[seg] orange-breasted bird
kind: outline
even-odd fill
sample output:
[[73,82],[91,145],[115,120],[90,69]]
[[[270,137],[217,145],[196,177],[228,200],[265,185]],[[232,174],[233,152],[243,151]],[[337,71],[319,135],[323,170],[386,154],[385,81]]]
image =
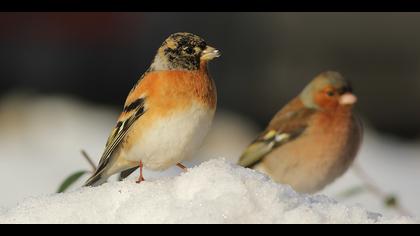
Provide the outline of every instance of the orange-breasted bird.
[[353,114],[352,110],[357,98],[352,92],[350,84],[337,72],[328,71],[320,74],[304,88],[302,92],[279,111],[270,122],[268,126],[244,152],[239,161],[239,165],[256,169],[268,175],[276,182],[289,185],[298,192],[307,193],[313,193],[322,189],[344,173],[352,163],[359,149],[363,132],[360,120]]
[[216,87],[208,72],[208,61],[220,56],[219,51],[209,45],[200,37],[190,33],[176,33],[169,36],[162,44],[149,68],[140,78],[128,95],[122,112],[115,127],[110,135],[96,171],[91,178],[86,181],[85,186],[96,186],[106,182],[111,175],[125,171],[130,173],[140,166],[140,175],[138,182],[144,181],[142,171],[143,167],[153,170],[164,170],[174,165],[185,168],[180,162],[189,157],[198,149],[209,130],[215,113],[217,100]]

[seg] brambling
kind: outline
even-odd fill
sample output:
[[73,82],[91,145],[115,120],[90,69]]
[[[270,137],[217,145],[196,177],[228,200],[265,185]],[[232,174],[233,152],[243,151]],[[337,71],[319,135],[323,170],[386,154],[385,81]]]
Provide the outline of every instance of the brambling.
[[304,88],[302,92],[279,111],[271,121],[265,131],[261,133],[258,137],[245,151],[239,161],[239,165],[256,169],[268,175],[276,182],[289,185],[297,191],[304,193],[313,193],[322,189],[346,171],[356,156],[361,142],[363,130],[360,120],[352,114],[352,109],[357,99],[353,93],[350,84],[337,72],[328,71],[320,74]]
[[201,37],[188,33],[176,33],[169,36],[162,44],[149,68],[140,78],[128,95],[122,112],[115,127],[108,140],[97,170],[84,186],[96,186],[106,182],[111,175],[125,171],[131,172],[140,167],[140,176],[137,182],[144,181],[142,172],[143,167],[153,170],[164,170],[174,165],[186,169],[180,162],[184,159],[189,157],[198,149],[209,130],[215,113],[217,100],[216,87],[208,72],[208,61],[220,56],[219,51],[208,45]]

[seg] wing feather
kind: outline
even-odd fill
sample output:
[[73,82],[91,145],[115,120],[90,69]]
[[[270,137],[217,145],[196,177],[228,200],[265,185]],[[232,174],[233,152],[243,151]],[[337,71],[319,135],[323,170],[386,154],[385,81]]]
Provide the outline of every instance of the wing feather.
[[107,165],[112,157],[112,155],[119,147],[122,141],[126,136],[135,121],[136,121],[145,113],[144,104],[144,99],[142,99],[142,102],[137,104],[139,105],[136,108],[132,109],[132,115],[127,118],[127,119],[123,121],[119,121],[108,139],[107,144],[98,166],[97,172],[102,171]]
[[238,164],[242,166],[251,168],[263,160],[263,158],[275,149],[287,143],[292,141],[304,133],[308,125],[308,122],[314,111],[306,108],[300,105],[298,99],[284,108],[278,113],[276,115],[270,123],[266,130],[257,137],[246,149],[240,158]]

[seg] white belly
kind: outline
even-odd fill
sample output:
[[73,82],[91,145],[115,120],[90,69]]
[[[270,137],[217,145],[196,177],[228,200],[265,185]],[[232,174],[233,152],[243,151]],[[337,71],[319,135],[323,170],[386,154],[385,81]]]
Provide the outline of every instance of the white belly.
[[183,160],[191,157],[201,145],[209,130],[214,116],[215,111],[201,105],[195,104],[188,110],[172,114],[170,117],[154,122],[153,126],[145,132],[141,139],[127,152],[126,159],[130,161],[142,161],[146,168],[154,170],[164,170],[174,165]]

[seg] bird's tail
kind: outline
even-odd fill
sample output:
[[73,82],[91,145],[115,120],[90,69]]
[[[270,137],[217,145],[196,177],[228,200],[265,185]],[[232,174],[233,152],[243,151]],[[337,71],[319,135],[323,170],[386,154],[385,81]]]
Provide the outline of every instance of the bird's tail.
[[101,185],[107,181],[107,177],[103,175],[103,171],[95,173],[92,177],[91,177],[87,180],[83,186],[86,187],[95,187]]
[[136,167],[130,168],[132,169],[125,170],[120,173],[119,180],[120,181],[124,180],[126,178],[139,168],[137,165]]

